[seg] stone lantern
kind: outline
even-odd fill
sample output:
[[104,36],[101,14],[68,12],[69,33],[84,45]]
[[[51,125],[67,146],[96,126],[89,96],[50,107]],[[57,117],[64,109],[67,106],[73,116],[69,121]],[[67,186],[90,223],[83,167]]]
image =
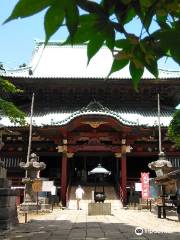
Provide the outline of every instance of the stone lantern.
[[[152,162],[148,164],[148,167],[156,172],[157,179],[156,177],[155,180],[163,177],[169,173],[170,172],[171,172],[173,167],[170,161],[166,160],[164,152],[160,152],[159,155],[159,159],[156,161]],[[162,183],[160,183],[161,187],[161,190],[160,195],[158,199],[158,208],[157,210],[158,218],[161,218],[161,213],[163,214],[163,218],[166,218],[166,214],[165,203],[166,192],[165,185]],[[161,208],[162,205],[162,210]]]
[[[90,174],[94,174],[95,176],[95,183],[94,198],[95,202],[104,202],[104,201],[106,197],[104,189],[104,175],[110,175],[111,173],[111,172],[101,166],[101,164],[98,164],[98,166],[87,173],[90,175]],[[98,178],[100,182],[99,181],[99,185],[101,181],[102,184],[102,190],[101,192],[97,191],[99,192],[96,191],[97,187],[97,178]]]
[[[111,172],[104,168],[99,164],[98,165],[98,166],[87,173],[89,174],[93,174],[95,177],[95,189],[92,193],[93,198],[91,203],[88,203],[88,215],[111,215],[111,203],[104,203],[106,197],[104,189],[104,175],[110,175],[111,173]],[[101,184],[102,190],[102,191],[97,190],[97,178],[99,182],[99,188]]]
[[149,163],[148,166],[150,169],[155,171],[156,172],[156,176],[159,177],[163,176],[168,173],[172,170],[172,165],[170,161],[166,160],[166,158],[164,152],[160,152],[159,155],[159,159],[156,161]]
[[22,162],[20,163],[20,167],[24,169],[26,172],[26,177],[22,179],[22,181],[25,185],[25,192],[24,201],[21,205],[22,209],[34,210],[33,207],[34,206],[36,205],[36,195],[33,190],[32,187],[33,183],[39,179],[40,181],[40,171],[44,170],[46,168],[46,164],[43,162],[39,162],[39,157],[34,153],[33,152],[30,156],[30,160],[26,162]]

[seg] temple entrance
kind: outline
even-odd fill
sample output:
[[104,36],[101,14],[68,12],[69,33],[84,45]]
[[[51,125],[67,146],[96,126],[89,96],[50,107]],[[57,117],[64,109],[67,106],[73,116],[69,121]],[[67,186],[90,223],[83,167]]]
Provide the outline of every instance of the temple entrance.
[[111,171],[111,175],[105,177],[105,184],[109,184],[111,185],[115,183],[117,168],[116,159],[112,153],[106,152],[97,152],[99,153],[91,152],[79,152],[74,155],[74,156],[70,161],[70,172],[71,184],[74,185],[78,184],[87,185],[92,185],[94,182],[94,176],[92,175],[88,175],[88,172],[92,170],[93,168],[97,167],[98,164],[100,164],[105,168]]

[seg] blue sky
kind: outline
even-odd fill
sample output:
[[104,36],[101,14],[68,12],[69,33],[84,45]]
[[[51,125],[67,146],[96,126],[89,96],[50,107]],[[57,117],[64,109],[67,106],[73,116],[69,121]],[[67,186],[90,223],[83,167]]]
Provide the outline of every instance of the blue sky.
[[[18,1],[19,0],[0,0],[0,62],[3,62],[4,66],[15,68],[24,63],[29,63],[35,43],[34,40],[36,39],[40,40],[44,40],[45,38],[44,30],[43,25],[43,17],[44,11],[31,17],[15,20],[3,25],[2,24],[5,19],[9,16],[13,8]],[[65,29],[62,31],[60,31],[56,34],[55,34],[51,40],[61,40],[65,39],[66,33]]]
[[[2,62],[5,67],[10,68],[15,68],[24,63],[28,63],[31,59],[32,51],[35,45],[35,39],[44,40],[45,36],[43,26],[43,19],[44,11],[31,17],[16,20],[8,23],[2,26],[3,21],[9,16],[13,8],[18,1],[19,0],[0,0],[0,62]],[[167,61],[163,60],[160,61],[159,67],[162,68],[175,70],[179,70],[179,66],[172,60],[168,59]],[[62,29],[55,34],[51,40],[65,40],[67,32],[66,29]]]

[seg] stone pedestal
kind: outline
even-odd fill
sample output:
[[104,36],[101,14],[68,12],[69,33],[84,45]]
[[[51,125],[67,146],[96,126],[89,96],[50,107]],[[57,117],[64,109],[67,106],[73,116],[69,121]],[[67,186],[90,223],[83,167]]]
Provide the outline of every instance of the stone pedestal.
[[8,180],[4,178],[0,178],[0,230],[7,230],[18,224],[17,212],[16,201],[16,196],[17,194],[15,190],[11,190],[10,188],[10,184]]
[[99,202],[101,203],[89,203],[88,206],[88,215],[111,215],[111,203],[103,203]]
[[[46,165],[44,162],[39,162],[39,157],[34,153],[33,152],[30,156],[30,157],[29,161],[25,162],[20,162],[20,167],[24,169],[26,172],[26,177],[22,179],[22,181],[25,185],[25,194],[24,201],[20,206],[20,211],[26,212],[33,211],[41,210],[42,209],[41,204],[40,205],[39,201],[37,206],[37,199],[36,192],[39,192],[41,191],[41,187],[39,184],[40,182],[41,184],[40,175],[40,171],[44,169],[45,169]],[[36,191],[33,189],[33,185],[38,179],[38,191],[36,188]],[[43,209],[48,209],[48,206],[44,206]],[[50,204],[49,207],[50,209]]]

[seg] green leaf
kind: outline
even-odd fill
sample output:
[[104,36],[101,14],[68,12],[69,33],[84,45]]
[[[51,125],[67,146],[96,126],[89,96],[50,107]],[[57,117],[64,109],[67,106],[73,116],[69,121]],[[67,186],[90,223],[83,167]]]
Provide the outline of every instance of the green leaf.
[[148,70],[149,72],[153,74],[157,79],[158,77],[158,73],[159,75],[158,68],[157,60],[153,59],[152,61],[151,59],[149,64],[145,62],[144,61],[145,66]]
[[130,72],[132,79],[133,85],[136,91],[138,90],[139,83],[143,74],[144,70],[144,67],[139,67],[133,62],[136,60],[132,61],[131,60],[129,67]]
[[26,121],[25,120],[25,115],[26,117],[25,113],[20,110],[11,102],[9,102],[0,98],[0,110],[1,116],[5,116],[9,118],[11,122],[18,123],[22,125],[25,125]]
[[140,0],[140,2],[141,6],[146,7],[150,7],[152,3],[152,1],[146,0]]
[[172,119],[168,128],[168,137],[173,141],[174,141],[177,147],[180,147],[180,111],[179,109],[174,113],[173,118],[174,119]]
[[176,28],[175,30],[165,31],[160,34],[160,45],[164,52],[168,53],[170,50],[170,53],[172,57],[176,62],[180,64],[180,44],[179,46],[180,39],[180,35],[179,31],[176,31]]
[[79,22],[77,30],[74,35],[72,40],[70,35],[63,44],[70,44],[74,45],[75,44],[79,44],[84,43],[88,41],[96,35],[97,31],[95,24],[96,23],[98,19],[96,14],[84,14],[79,17]]
[[164,15],[160,16],[156,14],[157,23],[158,22],[165,22],[166,24],[167,16],[168,15]]
[[130,50],[132,46],[131,41],[130,43],[129,39],[119,39],[121,40],[116,40],[115,42],[115,46],[118,48],[126,50]]
[[171,33],[171,37],[174,39],[170,39],[169,42],[170,46],[169,47],[172,58],[178,63],[180,64],[180,31],[174,31]]
[[169,31],[167,30],[171,30],[170,26],[166,23],[167,22],[163,20],[159,20],[157,17],[157,22],[161,29],[163,29],[163,31],[165,30]]
[[5,92],[17,93],[18,92],[23,92],[23,91],[17,88],[16,87],[16,86],[7,80],[1,79],[0,80],[0,85]]
[[147,11],[145,16],[144,19],[143,24],[146,30],[148,31],[150,26],[152,22],[153,17],[155,13],[155,9],[153,7],[151,8]]
[[107,47],[112,51],[114,49],[115,41],[115,32],[111,24],[107,22],[107,23],[106,25],[106,21],[104,21],[104,27],[102,27],[102,33],[105,39]]
[[108,75],[108,77],[114,72],[118,71],[125,67],[129,62],[129,60],[128,59],[124,59],[120,60],[114,59],[113,63],[112,64],[111,69]]
[[65,3],[66,7],[65,11],[66,19],[66,23],[70,36],[71,40],[73,40],[74,35],[77,30],[79,19],[79,11],[75,0],[66,0],[66,5]]
[[10,16],[6,19],[4,23],[6,23],[12,20],[20,17],[21,18],[27,17],[35,14],[41,11],[51,5],[52,2],[55,2],[52,0],[19,0],[12,12]]
[[127,16],[125,18],[124,23],[126,24],[130,22],[136,15],[136,14],[133,8],[131,7],[130,7],[127,12]]
[[110,0],[102,0],[101,5],[102,5],[104,10],[109,16],[113,14],[115,3],[115,1],[114,0],[108,1]]
[[95,14],[93,13],[100,15],[105,14],[104,10],[103,9],[103,8],[100,3],[96,3],[95,1],[79,0],[76,0],[79,7],[83,10],[90,13]]
[[142,23],[144,19],[144,13],[142,7],[141,9],[141,5],[139,1],[132,1],[132,5],[134,9],[134,12],[135,10],[137,17],[138,15],[141,20]]
[[81,44],[87,42],[89,39],[89,32],[84,30],[86,29],[85,28],[79,27],[78,28],[75,34],[74,35],[73,39],[69,38],[71,37],[69,35],[68,38],[66,40],[62,45],[71,44],[73,45],[77,44]]
[[79,24],[82,25],[92,25],[90,26],[94,25],[94,21],[95,23],[99,18],[100,17],[96,14],[84,14],[80,16],[79,17]]
[[104,42],[104,38],[103,38],[101,33],[97,33],[89,42],[87,48],[88,63],[88,65],[91,59],[99,50],[102,46]]
[[48,10],[45,16],[44,23],[45,30],[46,34],[45,44],[47,44],[47,43],[50,38],[61,26],[63,22],[65,16],[65,12],[62,6],[59,2],[57,2],[51,6]]
[[106,38],[106,44],[108,48],[112,51],[114,48],[115,38],[115,34],[112,34],[112,37]]
[[114,49],[115,37],[115,32],[112,24],[108,17],[103,15],[104,16],[99,16],[96,14],[90,14],[90,19],[87,18],[87,16],[83,16],[85,17],[86,24],[84,24],[81,22],[85,19],[81,18],[80,20],[80,24],[84,25],[85,29],[85,32],[89,30],[92,35],[91,37],[90,35],[90,39],[94,38],[97,34],[97,33],[102,36],[106,42],[107,47],[112,51]]

